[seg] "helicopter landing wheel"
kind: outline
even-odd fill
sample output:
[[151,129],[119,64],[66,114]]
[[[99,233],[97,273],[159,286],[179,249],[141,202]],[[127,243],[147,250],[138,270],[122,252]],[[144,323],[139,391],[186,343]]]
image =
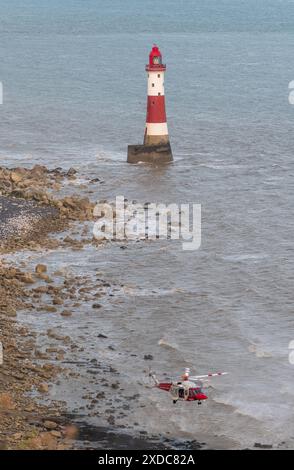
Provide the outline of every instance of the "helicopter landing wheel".
[[173,404],[176,404],[177,402],[177,400],[173,400]]
[[202,404],[202,402],[200,401],[198,401],[198,406]]

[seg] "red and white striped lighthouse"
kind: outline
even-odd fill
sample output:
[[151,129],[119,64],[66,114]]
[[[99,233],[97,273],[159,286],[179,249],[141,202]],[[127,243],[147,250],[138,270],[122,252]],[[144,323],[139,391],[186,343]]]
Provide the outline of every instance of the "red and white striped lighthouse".
[[149,62],[146,66],[146,70],[148,75],[148,84],[147,111],[144,141],[144,145],[132,145],[128,147],[128,162],[132,163],[145,162],[158,163],[172,161],[173,158],[169,139],[166,115],[165,104],[164,81],[166,66],[162,62],[162,56],[158,47],[154,45],[149,55]]
[[157,46],[154,45],[149,55],[149,64],[145,66],[148,74],[148,87],[147,110],[146,127],[145,129],[144,144],[147,145],[167,144],[169,141],[165,105],[164,78],[166,67],[162,62],[162,56],[160,51]]

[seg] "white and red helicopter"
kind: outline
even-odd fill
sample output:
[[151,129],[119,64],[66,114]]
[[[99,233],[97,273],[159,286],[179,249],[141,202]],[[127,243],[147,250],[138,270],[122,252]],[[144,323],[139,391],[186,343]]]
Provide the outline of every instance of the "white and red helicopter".
[[206,375],[194,376],[190,376],[190,369],[185,367],[185,372],[180,378],[180,380],[176,380],[170,379],[170,381],[160,382],[157,378],[154,372],[149,371],[149,376],[154,382],[155,387],[170,393],[172,399],[174,404],[176,404],[178,400],[189,401],[197,401],[199,405],[208,398],[203,392],[203,388],[204,384],[209,378],[228,374],[227,372],[223,372],[211,373]]

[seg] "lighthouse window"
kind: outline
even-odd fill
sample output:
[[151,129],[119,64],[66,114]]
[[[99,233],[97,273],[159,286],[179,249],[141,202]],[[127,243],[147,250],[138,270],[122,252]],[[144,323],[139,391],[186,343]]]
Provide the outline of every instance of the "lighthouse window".
[[157,65],[160,64],[161,66],[161,57],[157,56],[154,56],[153,59],[153,64]]
[[158,95],[159,96],[162,94],[159,92]]
[[158,74],[158,78],[160,78],[160,74]]
[[154,87],[154,83],[152,83],[152,87]]

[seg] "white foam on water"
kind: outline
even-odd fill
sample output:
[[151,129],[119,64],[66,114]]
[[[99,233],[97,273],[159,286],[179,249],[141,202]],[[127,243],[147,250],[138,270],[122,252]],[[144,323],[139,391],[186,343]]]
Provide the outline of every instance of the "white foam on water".
[[248,346],[248,351],[251,353],[256,354],[254,355],[258,358],[270,358],[273,356],[272,353],[266,351],[262,349],[261,348],[261,347],[255,344],[252,344]]
[[178,344],[173,340],[165,337],[163,337],[158,341],[158,345],[164,347],[176,350],[180,350],[180,348]]
[[95,154],[95,155],[97,162],[100,162],[104,164],[110,164],[125,163],[126,161],[126,155],[121,152],[109,151],[99,151],[99,152]]
[[266,254],[257,254],[259,253],[253,254],[249,253],[247,254],[243,254],[227,255],[222,257],[223,260],[233,262],[238,262],[255,261],[259,261],[263,260],[269,256]]

